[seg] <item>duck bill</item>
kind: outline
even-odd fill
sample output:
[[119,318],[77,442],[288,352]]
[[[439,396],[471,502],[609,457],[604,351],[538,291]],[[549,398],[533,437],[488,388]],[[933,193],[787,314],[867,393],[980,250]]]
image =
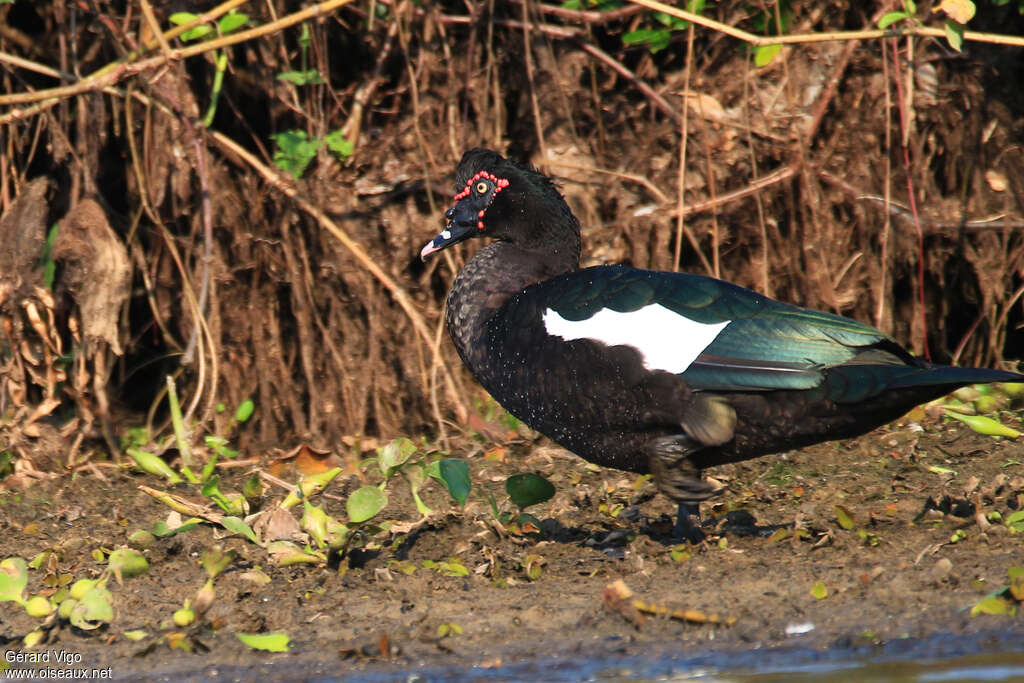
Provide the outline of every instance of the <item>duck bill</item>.
[[435,253],[477,235],[479,230],[476,215],[459,216],[458,205],[446,213],[449,220],[445,229],[422,248],[420,255],[422,260]]

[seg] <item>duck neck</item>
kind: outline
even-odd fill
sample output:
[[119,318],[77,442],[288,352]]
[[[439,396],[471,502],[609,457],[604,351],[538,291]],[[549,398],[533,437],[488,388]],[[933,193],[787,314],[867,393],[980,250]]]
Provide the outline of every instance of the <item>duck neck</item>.
[[447,301],[446,324],[457,350],[466,365],[474,372],[483,365],[488,350],[483,338],[486,333],[486,322],[513,296],[531,285],[579,269],[580,242],[578,231],[574,239],[554,248],[548,243],[544,252],[529,251],[509,242],[499,241],[487,245],[468,261],[453,282]]

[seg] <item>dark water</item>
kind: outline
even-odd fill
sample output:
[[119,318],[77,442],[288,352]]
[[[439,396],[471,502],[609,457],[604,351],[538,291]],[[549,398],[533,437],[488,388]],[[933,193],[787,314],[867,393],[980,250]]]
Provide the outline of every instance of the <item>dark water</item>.
[[697,653],[681,651],[669,642],[649,647],[645,656],[575,656],[541,657],[497,667],[385,668],[352,672],[350,662],[339,662],[336,652],[326,653],[322,659],[298,662],[287,657],[245,668],[234,666],[207,666],[199,670],[152,673],[134,680],[189,681],[298,681],[380,683],[399,681],[406,683],[520,681],[562,681],[631,682],[679,681],[755,683],[836,683],[850,681],[873,683],[957,683],[997,681],[1024,681],[1024,638],[1018,629],[954,637],[946,635],[922,639],[899,640],[876,646],[836,647],[825,651],[795,648],[754,649]]

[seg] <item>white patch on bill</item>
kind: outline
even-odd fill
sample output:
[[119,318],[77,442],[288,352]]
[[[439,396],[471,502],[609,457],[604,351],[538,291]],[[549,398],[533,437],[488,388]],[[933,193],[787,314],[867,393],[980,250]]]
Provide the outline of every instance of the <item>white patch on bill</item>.
[[449,240],[451,237],[451,231],[446,229],[441,232],[441,238],[445,240]]
[[592,339],[610,346],[628,345],[640,352],[647,370],[663,370],[676,374],[683,373],[731,321],[711,324],[700,323],[678,314],[659,304],[652,304],[631,312],[619,312],[603,308],[589,318],[578,321],[566,320],[554,309],[546,309],[542,316],[547,333],[567,340]]

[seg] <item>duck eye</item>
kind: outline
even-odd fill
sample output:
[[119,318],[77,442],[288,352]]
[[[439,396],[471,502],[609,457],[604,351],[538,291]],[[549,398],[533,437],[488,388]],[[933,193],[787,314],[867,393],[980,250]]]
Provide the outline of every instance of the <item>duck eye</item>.
[[482,181],[476,184],[476,191],[481,194],[485,194],[488,190],[488,184]]

